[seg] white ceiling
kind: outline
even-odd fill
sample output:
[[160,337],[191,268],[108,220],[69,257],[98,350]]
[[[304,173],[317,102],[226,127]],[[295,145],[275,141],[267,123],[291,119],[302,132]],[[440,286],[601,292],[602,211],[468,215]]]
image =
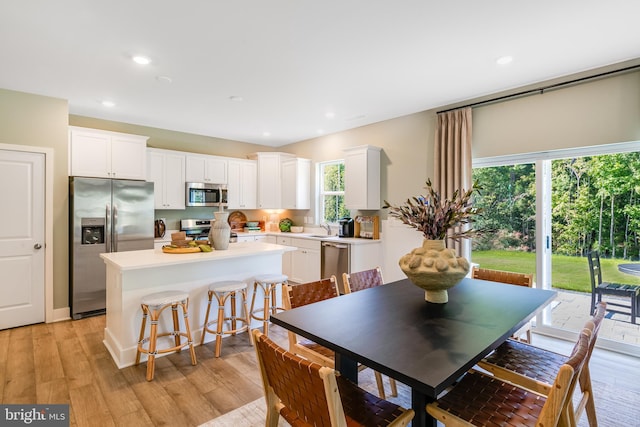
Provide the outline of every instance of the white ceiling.
[[[317,137],[320,129],[328,134],[610,64],[640,57],[640,0],[541,0],[537,1],[487,0],[430,1],[426,0],[192,0],[21,0],[0,2],[0,87],[66,99],[73,114],[274,146]],[[136,53],[152,58],[151,65],[139,66],[130,60]],[[497,66],[496,59],[504,55],[514,56],[511,65]],[[115,102],[116,107],[102,107],[103,99]],[[231,101],[231,96],[241,96],[244,101]]]

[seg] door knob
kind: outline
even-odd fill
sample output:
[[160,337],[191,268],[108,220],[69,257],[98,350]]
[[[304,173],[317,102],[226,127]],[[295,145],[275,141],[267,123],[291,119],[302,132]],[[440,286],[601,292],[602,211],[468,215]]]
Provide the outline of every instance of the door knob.
[[34,245],[34,249],[38,250],[42,248],[41,244],[37,243]]

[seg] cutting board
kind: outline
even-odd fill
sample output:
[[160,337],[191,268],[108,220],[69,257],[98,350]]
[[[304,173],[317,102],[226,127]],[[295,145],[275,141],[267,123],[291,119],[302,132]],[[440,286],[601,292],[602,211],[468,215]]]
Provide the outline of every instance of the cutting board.
[[194,253],[201,252],[200,248],[198,247],[190,247],[172,248],[167,246],[163,246],[162,249],[163,253],[177,254]]

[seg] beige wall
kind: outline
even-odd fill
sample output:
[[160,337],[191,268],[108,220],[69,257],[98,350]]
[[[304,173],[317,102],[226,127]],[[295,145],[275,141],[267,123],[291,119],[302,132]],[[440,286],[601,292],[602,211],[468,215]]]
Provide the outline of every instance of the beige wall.
[[473,152],[474,158],[545,151],[563,148],[572,148],[640,140],[640,71],[585,83],[557,90],[473,109]]
[[[54,300],[53,305],[54,309],[68,307],[68,217],[67,138],[68,104],[65,100],[0,89],[0,143],[52,148],[54,152],[54,179],[53,188],[54,192],[53,221],[53,257],[54,269],[53,274]],[[1,209],[7,209],[5,205]]]
[[[398,204],[412,195],[421,193],[424,181],[433,174],[433,142],[436,109],[377,123],[351,130],[275,148],[154,128],[68,115],[67,101],[0,89],[0,143],[53,147],[55,153],[54,252],[54,309],[68,306],[68,250],[67,124],[150,136],[148,146],[233,157],[243,157],[255,151],[287,151],[315,162],[342,158],[342,148],[367,144],[381,147],[381,197]],[[640,140],[640,71],[545,93],[477,108],[473,112],[473,157],[485,157]],[[283,212],[297,222],[314,212]],[[159,211],[170,217],[179,218],[185,215],[184,211]],[[255,211],[248,214],[259,220],[261,212]],[[385,211],[377,211],[383,218]]]

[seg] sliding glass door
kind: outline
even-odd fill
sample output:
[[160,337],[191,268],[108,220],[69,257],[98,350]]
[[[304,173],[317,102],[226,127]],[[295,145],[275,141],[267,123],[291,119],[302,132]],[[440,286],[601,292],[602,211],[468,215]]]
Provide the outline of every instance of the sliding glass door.
[[[638,148],[637,144],[617,144],[608,148],[609,152],[598,152],[601,147],[552,153],[540,153],[474,161],[474,177],[484,188],[476,203],[485,210],[484,219],[477,225],[490,231],[473,242],[472,262],[486,268],[533,273],[536,287],[556,290],[557,298],[536,318],[536,332],[573,339],[590,315],[591,299],[590,278],[586,253],[592,249],[599,249],[603,254],[603,271],[606,280],[629,283],[640,283],[638,278],[617,271],[617,264],[624,262],[640,262],[640,156],[633,150]],[[640,325],[632,324],[629,314],[608,315],[600,336],[603,346],[628,353],[640,354]]]

